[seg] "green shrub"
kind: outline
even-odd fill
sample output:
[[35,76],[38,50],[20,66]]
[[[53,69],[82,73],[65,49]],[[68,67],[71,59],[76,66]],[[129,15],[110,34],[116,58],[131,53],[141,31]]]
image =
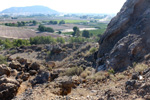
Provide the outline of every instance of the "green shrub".
[[18,47],[21,46],[26,46],[30,45],[30,44],[29,40],[17,39],[15,40],[13,40],[13,45]]
[[85,38],[79,37],[71,37],[69,40],[70,43],[81,43],[90,41],[90,40]]
[[108,70],[108,73],[111,74],[115,74],[115,72],[113,68],[112,68]]
[[59,37],[56,39],[57,43],[63,43],[64,45],[65,41],[64,38],[60,37]]
[[94,48],[94,47],[90,49],[90,53],[92,54],[96,52],[97,50],[97,48]]
[[38,36],[36,37],[30,38],[30,44],[45,44],[56,43],[56,40],[50,36],[39,36],[41,37]]
[[46,27],[46,30],[44,31],[48,32],[52,32],[53,34],[54,30],[54,29],[50,27]]

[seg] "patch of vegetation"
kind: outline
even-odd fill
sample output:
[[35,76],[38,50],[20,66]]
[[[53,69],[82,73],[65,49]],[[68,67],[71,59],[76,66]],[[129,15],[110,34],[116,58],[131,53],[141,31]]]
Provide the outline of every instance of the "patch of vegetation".
[[28,26],[35,26],[39,23],[38,22],[34,20],[32,21],[27,22],[29,21],[26,22],[24,21],[19,22],[19,21],[16,23],[5,23],[5,26],[11,26],[15,27]]
[[82,37],[89,38],[90,38],[90,32],[88,30],[84,30],[82,33]]
[[64,74],[64,75],[71,76],[77,75],[78,76],[83,72],[83,68],[81,67],[75,66],[77,67],[73,67],[67,70]]
[[89,76],[91,76],[93,71],[95,72],[95,70],[91,67],[87,67],[81,74],[80,76],[83,78],[85,78]]
[[17,50],[12,50],[8,51],[10,53],[8,54],[13,54],[17,53]]
[[27,40],[19,39],[15,40],[13,40],[13,45],[18,47],[21,46],[29,46],[30,44],[31,43]]
[[113,68],[112,68],[108,70],[108,73],[111,74],[115,74],[115,72]]
[[56,39],[57,43],[61,43],[64,44],[65,42],[64,38],[60,37],[59,37]]
[[[72,24],[84,23],[85,21],[87,24],[87,20],[76,20],[68,19],[64,19],[65,23]],[[59,22],[62,20],[57,20]]]
[[65,22],[66,21],[62,20],[58,23],[61,25],[61,24],[65,24]]
[[75,36],[79,37],[80,35],[80,31],[78,27],[76,26],[74,26],[73,29],[74,32],[70,35]]
[[53,25],[59,24],[58,23],[58,21],[55,21],[51,20],[51,22],[50,20],[48,24]]
[[80,37],[71,37],[69,40],[70,43],[80,43],[92,41],[92,40],[86,38]]
[[1,55],[0,56],[0,64],[6,64],[7,66],[7,58]]
[[92,47],[94,48],[92,48],[89,50],[91,54],[95,53],[96,52],[98,48]]
[[30,42],[31,46],[33,44],[47,44],[56,43],[56,39],[55,39],[50,36],[39,36],[41,37],[38,36],[36,37],[30,38]]
[[86,79],[94,81],[103,81],[108,78],[109,74],[108,73],[104,71],[99,71],[101,72],[98,72],[93,75],[86,77]]

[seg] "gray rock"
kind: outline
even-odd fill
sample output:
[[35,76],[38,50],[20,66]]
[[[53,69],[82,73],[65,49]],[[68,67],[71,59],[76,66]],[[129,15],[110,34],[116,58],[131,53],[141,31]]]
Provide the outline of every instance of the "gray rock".
[[37,84],[42,84],[47,82],[50,81],[50,73],[48,72],[42,72],[38,74],[31,82],[32,86],[36,85]]

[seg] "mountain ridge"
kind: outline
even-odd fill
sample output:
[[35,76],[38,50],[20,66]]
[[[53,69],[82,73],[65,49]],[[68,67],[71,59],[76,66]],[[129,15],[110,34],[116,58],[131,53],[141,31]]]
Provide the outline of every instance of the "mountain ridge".
[[31,6],[21,7],[11,7],[7,9],[5,9],[2,11],[0,13],[7,14],[58,14],[59,12],[50,8],[46,7],[47,6],[36,5],[35,6]]

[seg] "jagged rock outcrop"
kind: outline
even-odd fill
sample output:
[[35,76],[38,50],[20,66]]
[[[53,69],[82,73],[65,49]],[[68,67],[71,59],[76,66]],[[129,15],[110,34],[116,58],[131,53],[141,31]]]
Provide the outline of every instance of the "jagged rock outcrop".
[[98,52],[97,67],[101,66],[100,70],[106,68],[101,68],[105,66],[107,68],[111,67],[115,69],[116,70],[122,70],[126,68],[131,65],[132,65],[133,62],[139,62],[143,60],[145,55],[146,55],[149,53],[150,49],[150,33],[149,35],[150,27],[150,1],[148,0],[127,0],[126,2],[120,11],[111,21],[108,25],[107,29],[103,36],[101,38],[99,42],[100,47]]
[[8,78],[4,75],[0,77],[0,100],[11,100],[17,93],[18,89],[20,86],[20,84],[17,80]]

